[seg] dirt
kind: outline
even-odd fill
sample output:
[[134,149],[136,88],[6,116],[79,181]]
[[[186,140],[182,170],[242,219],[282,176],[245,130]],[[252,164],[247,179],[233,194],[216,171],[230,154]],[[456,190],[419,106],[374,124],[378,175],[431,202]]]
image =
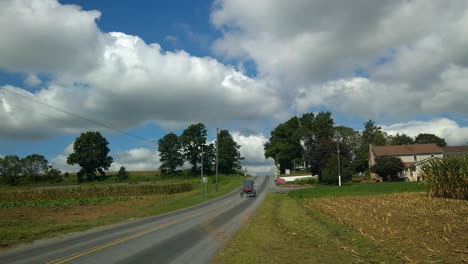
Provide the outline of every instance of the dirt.
[[405,194],[395,194],[360,197],[348,197],[317,199],[310,199],[307,203],[310,208],[317,209],[335,218],[341,223],[349,225],[384,249],[390,254],[396,254],[403,262],[412,263],[438,262],[443,263],[468,263],[468,201],[463,200],[432,198],[427,197],[422,193],[407,193]]

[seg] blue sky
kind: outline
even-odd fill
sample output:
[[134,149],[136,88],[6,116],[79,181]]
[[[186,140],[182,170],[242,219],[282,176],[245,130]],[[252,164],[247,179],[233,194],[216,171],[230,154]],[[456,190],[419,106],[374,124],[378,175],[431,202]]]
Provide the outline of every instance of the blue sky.
[[[16,154],[22,157],[34,153],[43,154],[53,164],[63,170],[77,170],[64,164],[72,143],[80,133],[89,130],[99,130],[107,137],[115,160],[114,169],[122,164],[131,170],[156,169],[159,165],[156,149],[156,141],[169,132],[179,133],[191,123],[203,122],[208,126],[209,141],[214,139],[216,127],[229,129],[241,144],[246,166],[252,172],[271,172],[272,161],[264,161],[262,147],[274,127],[294,115],[301,115],[306,112],[331,111],[336,124],[350,126],[359,130],[365,121],[373,119],[389,133],[404,133],[413,136],[423,132],[436,134],[446,139],[451,146],[468,143],[468,87],[468,59],[466,29],[468,25],[467,1],[453,1],[451,5],[443,5],[436,1],[390,1],[366,4],[337,1],[249,1],[245,0],[193,1],[185,0],[163,1],[114,1],[46,0],[38,2],[8,0],[0,3],[0,67],[0,155]],[[81,119],[57,110],[62,109],[86,119]]]

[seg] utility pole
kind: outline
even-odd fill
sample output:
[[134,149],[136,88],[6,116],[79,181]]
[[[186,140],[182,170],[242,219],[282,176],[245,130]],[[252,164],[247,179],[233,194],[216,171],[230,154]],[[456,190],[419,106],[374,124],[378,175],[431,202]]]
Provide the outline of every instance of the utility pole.
[[219,141],[218,136],[219,132],[218,131],[218,127],[216,130],[216,167],[215,172],[216,170],[215,175],[215,189],[217,193],[218,191],[218,151]]
[[201,146],[201,194],[203,194],[203,146]]

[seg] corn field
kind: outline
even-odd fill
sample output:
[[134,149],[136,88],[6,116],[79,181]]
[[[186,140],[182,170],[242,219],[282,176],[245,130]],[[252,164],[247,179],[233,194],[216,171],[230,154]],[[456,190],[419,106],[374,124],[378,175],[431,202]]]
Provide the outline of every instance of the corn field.
[[0,192],[0,207],[7,208],[13,207],[36,206],[41,206],[80,205],[115,201],[120,200],[128,200],[124,197],[132,197],[148,195],[165,194],[171,194],[192,191],[192,184],[188,183],[173,183],[171,184],[156,184],[134,185],[114,185],[68,188],[40,189],[9,191]]
[[460,199],[468,199],[468,155],[463,156],[449,157],[441,159],[436,159],[431,161],[422,168],[424,176],[427,178],[428,188],[428,193],[430,197],[438,197]]

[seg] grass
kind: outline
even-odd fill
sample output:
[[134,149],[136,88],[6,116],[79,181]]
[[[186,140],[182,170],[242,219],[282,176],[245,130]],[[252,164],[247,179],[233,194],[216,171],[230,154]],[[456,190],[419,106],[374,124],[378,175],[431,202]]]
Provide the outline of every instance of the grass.
[[[208,184],[207,197],[201,195],[199,179],[185,180],[193,185],[193,190],[188,192],[166,195],[151,195],[139,196],[138,199],[123,200],[106,203],[98,203],[81,205],[77,206],[73,205],[59,206],[51,208],[43,207],[0,208],[0,251],[17,246],[24,243],[28,243],[38,239],[50,237],[71,232],[87,230],[94,227],[116,223],[131,219],[160,214],[187,207],[196,205],[221,196],[239,187],[244,177],[234,176],[219,176],[219,192],[214,192],[214,184]],[[177,179],[171,181],[181,181]]]
[[212,263],[335,263],[364,263],[375,262],[398,263],[398,259],[386,254],[378,247],[352,230],[342,225],[336,223],[333,219],[322,213],[310,209],[306,211],[303,206],[295,200],[285,195],[270,193],[257,212],[218,255],[213,259]]
[[325,197],[348,196],[354,196],[373,195],[400,192],[424,192],[427,188],[423,182],[383,182],[381,183],[355,183],[343,184],[342,186],[328,185],[315,185],[313,188],[290,191],[288,195],[294,198],[318,198]]
[[426,185],[418,183],[353,183],[342,187],[318,185],[312,188],[291,191],[287,194],[269,193],[265,201],[256,213],[217,256],[213,259],[213,263],[388,263],[467,263],[468,256],[468,201],[452,199],[430,198],[424,193]]

